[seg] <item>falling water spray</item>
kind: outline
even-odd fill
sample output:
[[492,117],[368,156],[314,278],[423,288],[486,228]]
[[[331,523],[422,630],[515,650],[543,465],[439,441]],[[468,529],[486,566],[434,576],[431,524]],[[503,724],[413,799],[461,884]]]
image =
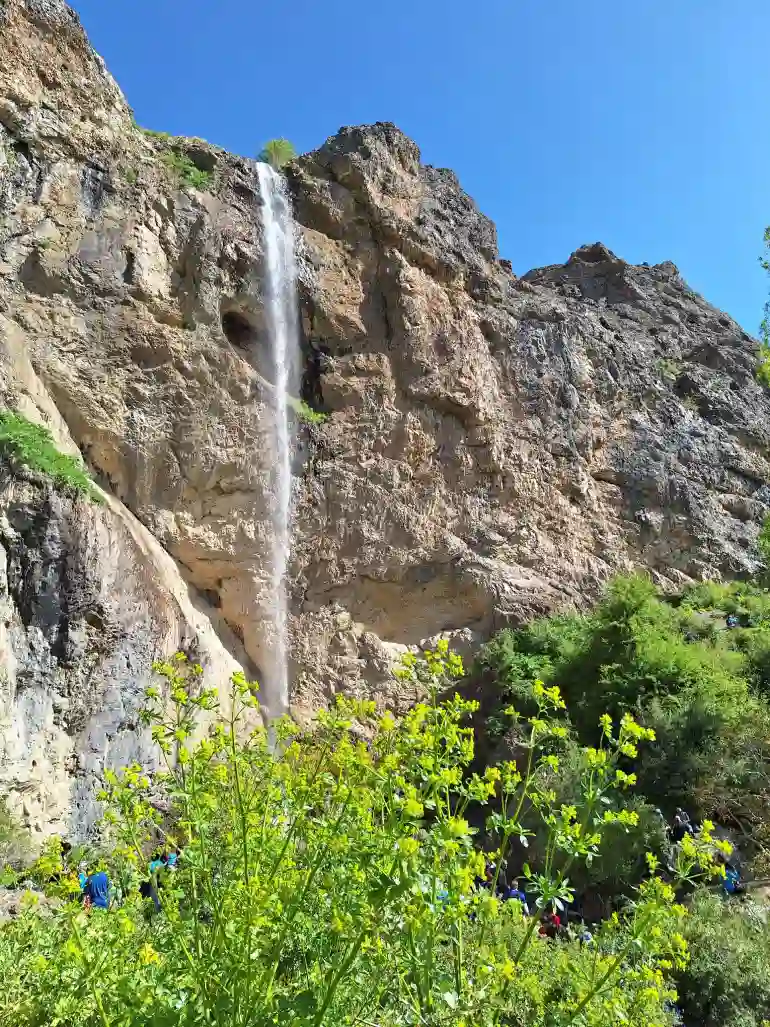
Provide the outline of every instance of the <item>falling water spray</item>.
[[291,538],[291,442],[290,399],[298,394],[299,358],[299,328],[296,285],[295,226],[284,179],[269,164],[257,163],[257,172],[260,191],[264,255],[263,297],[272,385],[272,438],[273,442],[272,495],[271,589],[270,612],[273,621],[262,685],[263,700],[271,719],[283,715],[288,709],[289,699],[288,676],[288,601],[286,580]]

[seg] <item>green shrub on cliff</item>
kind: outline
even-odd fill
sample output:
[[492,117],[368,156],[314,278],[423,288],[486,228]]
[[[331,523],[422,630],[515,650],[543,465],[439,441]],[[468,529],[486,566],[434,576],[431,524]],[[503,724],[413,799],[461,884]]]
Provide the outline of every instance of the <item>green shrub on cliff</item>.
[[258,157],[259,161],[270,164],[276,170],[280,170],[287,164],[297,156],[296,151],[293,145],[289,140],[282,138],[277,138],[268,141],[264,146]]
[[319,425],[323,423],[327,420],[329,415],[321,411],[314,410],[303,400],[288,395],[287,402],[289,406],[300,421],[306,424],[313,425]]
[[0,455],[10,462],[42,473],[50,478],[57,487],[85,496],[98,503],[104,502],[81,463],[75,457],[63,454],[57,449],[50,431],[46,428],[30,421],[18,413],[7,410],[0,412]]
[[185,154],[173,148],[171,148],[162,152],[159,158],[178,180],[180,183],[202,191],[210,187],[212,176],[210,172],[198,168],[192,160]]

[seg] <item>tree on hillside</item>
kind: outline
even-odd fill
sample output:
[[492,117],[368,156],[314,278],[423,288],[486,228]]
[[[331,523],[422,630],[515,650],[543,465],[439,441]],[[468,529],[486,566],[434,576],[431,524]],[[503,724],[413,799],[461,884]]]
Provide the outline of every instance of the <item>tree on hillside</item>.
[[292,143],[288,140],[284,138],[278,138],[267,141],[259,155],[259,160],[270,165],[276,170],[280,170],[288,163],[297,156],[296,151]]

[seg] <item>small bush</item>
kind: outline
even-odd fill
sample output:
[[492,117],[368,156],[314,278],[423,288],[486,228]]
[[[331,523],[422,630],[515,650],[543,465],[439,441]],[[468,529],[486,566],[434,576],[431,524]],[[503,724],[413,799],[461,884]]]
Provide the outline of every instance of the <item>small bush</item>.
[[327,420],[329,415],[321,411],[317,411],[308,405],[304,400],[289,396],[287,400],[289,406],[301,422],[311,425],[319,425],[323,423]]
[[297,156],[296,151],[291,142],[283,138],[276,138],[267,142],[260,153],[258,159],[262,162],[270,164],[276,170],[280,170],[287,164]]
[[770,343],[761,340],[757,358],[757,364],[755,373],[758,381],[766,387],[770,388]]
[[669,358],[663,358],[658,361],[657,366],[659,372],[663,377],[671,380],[675,380],[681,372],[683,365],[681,361],[676,360]]
[[770,517],[766,517],[763,522],[762,526],[758,535],[756,544],[757,548],[766,568],[770,568]]
[[103,502],[101,495],[95,487],[91,478],[77,459],[59,452],[48,429],[28,420],[20,414],[9,411],[0,411],[0,454],[11,462],[42,473],[49,477],[56,486],[86,497],[97,503]]
[[160,159],[178,180],[183,184],[202,191],[210,187],[212,177],[211,173],[198,168],[188,156],[173,148],[165,151],[160,155]]
[[729,612],[736,612],[740,601],[742,583],[728,582],[705,581],[689,587],[682,594],[682,605],[690,609],[699,611],[718,610],[725,610]]
[[127,168],[124,173],[125,181],[130,185],[135,185],[138,179],[138,175],[137,171],[133,168]]
[[139,126],[134,122],[135,125],[141,133],[149,138],[164,142],[169,142],[174,138],[170,133],[150,129]]
[[8,810],[5,799],[0,799],[0,867],[11,861],[15,863],[25,855],[29,847],[29,841],[28,837]]

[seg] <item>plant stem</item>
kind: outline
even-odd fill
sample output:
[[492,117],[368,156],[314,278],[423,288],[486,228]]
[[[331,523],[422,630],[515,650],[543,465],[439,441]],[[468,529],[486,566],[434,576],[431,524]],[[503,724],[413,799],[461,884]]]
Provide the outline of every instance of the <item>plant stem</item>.
[[330,983],[324,1000],[314,1022],[314,1027],[320,1027],[341,981],[357,957],[368,932],[365,926],[351,945],[350,949]]

